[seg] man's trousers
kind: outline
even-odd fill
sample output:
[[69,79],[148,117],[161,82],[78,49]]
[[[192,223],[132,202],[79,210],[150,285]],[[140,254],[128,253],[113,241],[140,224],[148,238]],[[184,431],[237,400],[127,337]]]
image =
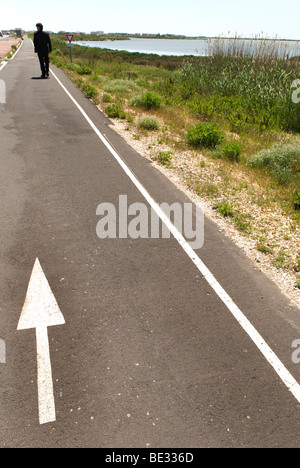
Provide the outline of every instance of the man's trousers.
[[45,76],[49,74],[49,57],[48,53],[40,52],[39,51],[38,55],[40,63],[42,74],[42,76]]

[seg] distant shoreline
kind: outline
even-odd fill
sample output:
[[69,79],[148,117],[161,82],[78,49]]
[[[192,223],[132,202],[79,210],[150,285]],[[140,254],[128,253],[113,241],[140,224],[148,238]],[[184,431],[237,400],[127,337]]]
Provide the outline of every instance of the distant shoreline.
[[277,58],[290,58],[300,56],[300,41],[277,40],[263,39],[245,39],[237,38],[233,39],[221,38],[197,39],[187,38],[183,39],[173,38],[160,38],[140,37],[136,36],[125,38],[112,37],[108,38],[100,37],[94,40],[82,37],[73,43],[81,47],[97,48],[118,51],[125,51],[130,53],[153,54],[160,56],[185,56],[200,57],[211,56],[213,51],[220,53],[230,53],[235,56],[237,52],[241,55],[250,55],[254,57],[265,53],[270,54],[272,48],[274,55],[275,50]]
[[80,38],[75,37],[73,42],[82,41],[101,41],[120,40],[143,39],[172,40],[184,40],[188,41],[195,40],[232,40],[255,41],[288,42],[300,42],[300,38],[298,39],[290,39],[272,38],[254,37],[256,38],[246,37],[221,37],[217,36],[213,37],[199,36],[192,37],[176,36],[161,35],[161,36],[156,35],[152,36],[132,35],[125,36],[125,35],[116,35],[103,35],[95,36],[91,37],[87,35],[86,38],[83,34]]

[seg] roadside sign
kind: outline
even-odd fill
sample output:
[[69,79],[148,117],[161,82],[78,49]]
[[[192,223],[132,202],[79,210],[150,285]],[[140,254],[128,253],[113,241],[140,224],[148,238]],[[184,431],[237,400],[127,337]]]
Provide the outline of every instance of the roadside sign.
[[72,41],[74,37],[74,34],[66,34],[66,36],[69,42],[70,50],[70,60],[72,64],[72,45],[73,47]]

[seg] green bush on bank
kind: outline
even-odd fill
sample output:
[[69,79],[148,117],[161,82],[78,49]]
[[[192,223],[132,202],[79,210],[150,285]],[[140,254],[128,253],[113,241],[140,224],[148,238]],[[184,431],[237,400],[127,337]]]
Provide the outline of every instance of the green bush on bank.
[[92,73],[92,69],[86,66],[83,66],[78,69],[77,68],[77,73],[80,75],[91,75]]
[[221,143],[224,139],[224,135],[220,128],[218,124],[214,123],[199,123],[190,128],[187,133],[186,138],[187,143],[191,146],[195,148],[207,147],[208,148],[214,148]]
[[107,107],[106,111],[109,118],[115,118],[126,119],[126,114],[122,109],[121,105],[116,104],[112,104]]
[[82,89],[86,97],[91,98],[97,97],[98,93],[97,89],[90,85],[91,84],[85,83],[82,85]]
[[122,79],[113,79],[104,84],[103,87],[104,92],[107,93],[114,94],[115,96],[122,97],[129,96],[130,94],[139,90],[138,86],[134,81]]
[[160,123],[158,119],[154,117],[150,117],[146,116],[147,117],[142,117],[139,121],[139,125],[141,129],[147,130],[154,131],[159,129],[160,125]]
[[143,95],[139,97],[132,98],[131,102],[131,106],[134,107],[140,107],[145,109],[146,110],[152,110],[152,109],[156,110],[160,109],[161,105],[161,99],[159,96],[152,92],[148,92]]
[[228,122],[231,131],[240,133],[255,130],[260,133],[270,129],[300,132],[300,106],[292,102],[292,84],[300,75],[300,62],[273,58],[268,56],[258,59],[254,59],[247,57],[238,57],[214,56],[195,59],[185,64],[181,70],[174,73],[161,86],[161,91],[167,92],[169,98],[188,107],[195,116],[217,119]]
[[[122,107],[129,105],[149,112],[159,110],[158,115],[165,121],[160,125],[166,139],[176,133],[176,145],[181,148],[186,147],[186,143],[193,148],[207,148],[215,150],[205,153],[234,162],[241,162],[240,170],[248,174],[254,169],[260,185],[260,177],[263,186],[270,183],[271,190],[275,187],[279,202],[284,208],[300,210],[300,175],[296,169],[296,163],[282,165],[271,162],[264,165],[255,161],[246,165],[247,158],[260,148],[269,147],[272,142],[287,141],[292,137],[286,132],[300,132],[300,104],[292,103],[292,82],[300,77],[300,60],[283,60],[272,57],[253,59],[248,57],[224,56],[186,58],[178,57],[173,58],[73,46],[73,64],[69,64],[69,49],[65,42],[52,35],[53,49],[51,61],[58,66],[67,69],[69,75],[88,97],[96,98],[98,92],[104,94],[101,101],[108,104],[121,103]],[[160,121],[152,116],[152,123],[144,119],[140,120],[138,111],[136,121],[140,129],[147,131],[159,129]],[[186,127],[191,118],[193,122],[214,122],[220,126],[212,128],[218,131],[204,130],[203,124],[197,124],[186,131]],[[113,107],[107,112],[115,118],[121,118],[123,110]],[[80,76],[78,69],[88,67],[93,73]],[[248,220],[244,221],[239,218],[239,225],[247,227]],[[219,189],[210,183],[209,193]],[[164,155],[160,155],[161,163],[167,165],[168,159],[164,163]],[[127,115],[127,121],[132,123],[134,117]],[[265,171],[271,176],[271,180],[265,177]],[[242,149],[239,142],[242,142],[244,154],[242,159]],[[298,212],[293,211],[293,216],[298,216]],[[272,179],[281,184],[274,184]],[[236,135],[228,135],[231,131]]]
[[255,168],[264,168],[272,175],[276,182],[283,184],[288,184],[294,181],[300,174],[300,145],[293,144],[281,145],[275,145],[268,149],[263,150],[249,158],[248,163],[251,166]]
[[[227,55],[216,46],[216,50],[212,50],[215,56],[190,58],[182,57],[160,57],[150,54],[131,53],[123,51],[112,51],[96,48],[73,46],[74,71],[84,74],[93,70],[99,76],[107,75],[110,79],[102,85],[106,87],[105,92],[128,97],[138,93],[143,88],[148,90],[139,97],[132,99],[132,105],[150,110],[160,109],[162,98],[168,106],[181,105],[197,117],[217,121],[221,124],[227,124],[228,130],[239,134],[255,132],[259,134],[271,130],[300,132],[300,105],[293,103],[291,98],[293,81],[300,77],[300,61],[279,59],[274,54],[274,49],[268,45],[261,55],[254,59],[245,55],[243,50],[239,51],[234,40],[235,47],[228,50],[228,54],[234,51],[232,55]],[[69,49],[65,41],[61,40],[60,36],[52,35],[53,50],[52,57],[57,66],[62,66],[64,57],[68,59]],[[170,71],[169,60],[176,65],[176,71]],[[73,65],[69,64],[70,70]]]
[[217,146],[214,156],[218,158],[224,158],[230,161],[235,162],[239,162],[241,158],[242,149],[241,144],[237,141],[227,141],[222,144]]

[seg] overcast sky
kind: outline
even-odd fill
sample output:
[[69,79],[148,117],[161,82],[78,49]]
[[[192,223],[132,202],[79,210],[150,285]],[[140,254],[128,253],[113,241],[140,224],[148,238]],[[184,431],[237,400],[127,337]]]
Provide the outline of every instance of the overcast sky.
[[106,32],[151,33],[167,33],[190,36],[207,36],[238,35],[244,37],[252,37],[256,36],[300,39],[300,0],[253,0],[246,2],[239,0],[105,0],[52,0],[46,3],[39,0],[15,0],[1,6],[0,29],[20,27],[26,30],[34,30],[36,22],[42,22],[47,30],[56,32],[60,30],[89,32],[99,30]]

